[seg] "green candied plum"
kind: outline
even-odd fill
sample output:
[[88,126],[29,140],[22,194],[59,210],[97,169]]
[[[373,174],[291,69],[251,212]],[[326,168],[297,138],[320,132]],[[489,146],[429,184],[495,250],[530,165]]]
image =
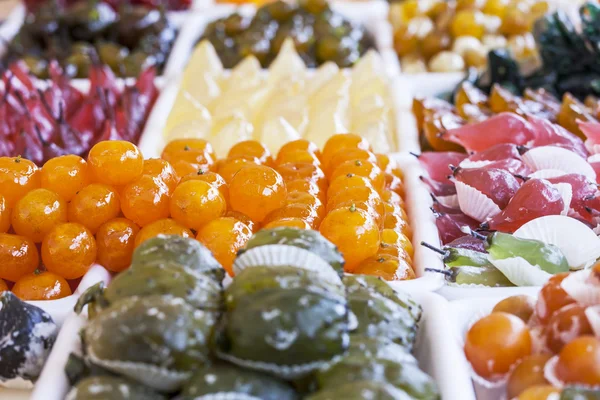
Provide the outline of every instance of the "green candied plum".
[[23,57],[23,60],[27,66],[30,72],[40,79],[49,79],[48,70],[48,62],[44,59],[31,55],[27,55]]
[[328,282],[319,275],[312,271],[305,270],[290,266],[264,266],[258,267],[247,268],[240,272],[225,290],[225,302],[228,309],[234,309],[238,303],[246,300],[247,296],[263,290],[282,289],[297,289],[302,288],[319,293],[327,293],[335,295],[341,298],[345,297],[344,289],[343,285],[338,285],[334,282]]
[[299,0],[298,3],[300,7],[310,13],[315,15],[323,13],[329,11],[330,9],[329,5],[327,0]]
[[341,39],[335,36],[331,35],[327,35],[319,40],[316,47],[316,55],[319,61],[324,62],[334,60],[338,55],[341,43]]
[[137,77],[144,69],[157,63],[155,56],[151,55],[139,50],[136,50],[123,59],[123,68],[121,74],[125,77]]
[[245,395],[264,400],[295,400],[300,397],[289,384],[272,376],[247,369],[243,369],[230,364],[226,364],[222,363],[204,367],[195,373],[187,382],[184,386],[178,398],[180,400],[192,400],[207,395],[227,392],[228,393],[236,393]]
[[116,25],[116,29],[118,40],[121,44],[130,48],[134,48],[140,40],[143,35],[150,33],[157,33],[168,24],[164,13],[158,10],[148,10],[148,8],[141,6],[130,6],[125,8],[120,14],[119,22]]
[[225,34],[231,36],[239,34],[246,30],[250,24],[251,19],[248,18],[237,13],[235,13],[223,20],[222,25],[223,30]]
[[349,355],[330,365],[316,372],[317,386],[321,389],[329,389],[338,388],[346,384],[359,381],[381,382],[388,383],[406,392],[411,399],[422,400],[439,400],[440,396],[435,382],[416,365],[412,363],[398,363],[389,360],[372,358],[362,355]]
[[400,364],[407,363],[411,363],[417,365],[418,363],[415,357],[403,347],[384,337],[380,336],[370,337],[358,334],[350,334],[350,346],[347,355],[363,355],[368,358],[373,359],[383,359],[393,361]]
[[253,248],[261,246],[277,244],[298,247],[312,252],[320,257],[331,265],[338,274],[343,275],[344,259],[337,247],[323,236],[317,231],[283,227],[269,229],[264,229],[254,234],[240,254]]
[[101,2],[84,2],[77,2],[67,9],[63,15],[62,21],[74,40],[92,41],[98,36],[109,30],[118,20],[118,16],[114,10],[107,3]]
[[93,356],[94,360],[130,362],[156,366],[169,370],[183,372],[192,371],[208,363],[210,355],[208,343],[218,318],[218,313],[199,310],[189,305],[182,299],[169,296],[150,296],[125,298],[112,304],[107,308],[101,311],[89,322],[83,331],[83,339],[88,355]]
[[116,276],[109,284],[104,292],[105,299],[111,304],[124,298],[135,296],[170,295],[184,299],[190,305],[200,309],[218,311],[223,308],[223,296],[221,284],[210,277],[186,266],[173,262],[165,261],[146,265],[142,268],[130,268]]
[[127,48],[115,43],[107,42],[103,42],[96,45],[96,49],[99,56],[101,62],[108,65],[114,72],[119,73],[125,58],[129,53]]
[[[278,366],[302,365],[310,363],[329,361],[333,357],[345,352],[349,344],[349,334],[348,310],[345,301],[333,296],[312,292],[306,289],[275,289],[261,291],[250,295],[234,309],[227,312],[222,319],[215,341],[220,355],[231,361],[246,361],[261,362]],[[280,371],[271,371],[276,374]]]
[[89,73],[89,69],[92,63],[90,55],[81,52],[73,54],[65,59],[64,64],[65,71],[68,76],[75,78],[86,78]]
[[98,376],[86,378],[82,380],[73,387],[66,397],[71,400],[104,400],[108,399],[113,400],[166,400],[167,397],[157,393],[150,389],[140,384],[132,382],[120,377],[110,376]]
[[560,400],[600,400],[600,390],[572,387],[567,387],[562,390],[560,397]]
[[366,399],[383,400],[412,400],[413,398],[404,391],[386,382],[372,381],[365,380],[363,381],[350,382],[337,387],[333,387],[319,391],[307,397],[306,400],[362,400]]
[[195,239],[189,238],[185,238],[175,235],[161,235],[143,242],[134,252],[132,258],[132,267],[139,267],[157,262],[165,262],[172,261],[188,267],[199,272],[207,274],[219,282],[223,280],[225,273],[223,268],[208,249]]
[[461,266],[450,268],[447,274],[445,273],[447,281],[460,285],[481,285],[491,287],[510,287],[515,286],[506,277],[502,272],[492,265],[487,266]]
[[280,0],[267,4],[264,8],[265,12],[267,12],[269,16],[278,22],[283,22],[289,20],[294,14],[297,9],[296,5],[292,3]]

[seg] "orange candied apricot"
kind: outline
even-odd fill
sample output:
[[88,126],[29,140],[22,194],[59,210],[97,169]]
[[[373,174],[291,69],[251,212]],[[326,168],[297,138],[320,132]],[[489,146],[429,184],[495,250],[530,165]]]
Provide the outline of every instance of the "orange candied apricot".
[[157,220],[169,217],[170,213],[169,204],[169,189],[165,183],[161,180],[148,175],[144,175],[125,186],[121,191],[120,202],[123,215],[141,227]]
[[121,211],[119,195],[113,187],[107,185],[95,183],[97,184],[91,184],[83,188],[73,199],[68,206],[68,218],[69,222],[75,222],[83,225],[94,234],[100,226],[107,221],[117,217]]
[[173,193],[170,200],[170,215],[176,221],[189,229],[198,230],[212,219],[218,218],[224,215],[227,209],[227,205],[219,190],[208,182],[196,180],[191,180],[179,184]]
[[242,222],[234,218],[228,217],[223,217],[212,220],[202,227],[195,238],[207,247],[221,264],[231,277],[234,275],[233,270],[233,264],[238,250],[245,246],[252,235],[250,228]]
[[12,211],[11,221],[14,231],[19,235],[25,236],[31,239],[36,243],[40,243],[45,235],[55,226],[62,223],[67,222],[67,206],[65,202],[58,194],[46,189],[35,189],[27,194],[18,201]]
[[112,140],[99,142],[91,148],[88,157],[88,164],[92,179],[96,182],[111,185],[119,186],[124,185],[136,179],[142,175],[144,162],[143,157],[138,147],[128,141]]
[[249,160],[243,159],[234,159],[232,160],[226,159],[219,165],[217,171],[220,176],[228,183],[230,183],[237,172],[246,167],[256,165],[256,164]]
[[562,382],[567,385],[586,385],[593,386],[600,385],[600,363],[597,362],[600,358],[600,341],[594,335],[584,335],[573,340],[564,346],[559,354],[555,369],[556,377]]
[[0,279],[4,279],[8,281],[15,282],[23,275],[34,272],[39,267],[39,254],[37,248],[31,239],[21,236],[5,233],[0,233]]
[[138,233],[135,238],[135,247],[138,247],[140,244],[149,239],[161,235],[177,235],[188,238],[193,237],[193,233],[189,229],[170,218],[166,218],[154,222],[143,227]]
[[[383,229],[381,232],[381,237],[382,247],[384,243],[388,246],[384,246],[390,248],[396,247],[402,249],[409,255],[411,259],[414,255],[414,249],[412,244],[410,240],[407,236],[400,232],[392,229]],[[388,252],[393,253],[391,250]]]
[[282,177],[285,182],[301,179],[310,180],[316,182],[320,190],[326,191],[327,187],[327,180],[323,171],[317,166],[313,164],[301,163],[288,163],[279,165],[275,168]]
[[35,163],[32,162],[20,157],[0,157],[0,194],[5,198],[8,208],[12,208],[17,201],[27,193],[32,190],[40,187],[41,183],[40,171]]
[[0,233],[5,233],[10,229],[11,221],[11,210],[8,206],[4,196],[0,194]]
[[404,202],[401,196],[397,193],[390,190],[385,189],[381,194],[382,199],[385,203],[401,208],[404,206]]
[[320,151],[317,145],[313,142],[309,141],[305,139],[299,139],[287,143],[281,147],[277,155],[276,163],[277,165],[285,163],[283,160],[289,157],[293,159],[297,151],[306,152],[313,155],[319,162],[322,156]]
[[277,171],[269,167],[265,166],[254,165],[242,169],[234,176],[229,186],[230,202],[231,209],[242,213],[250,217],[253,221],[262,222],[268,214],[284,205],[287,195],[286,186],[282,177]]
[[229,212],[228,210],[224,216],[225,217],[231,217],[236,219],[242,222],[247,226],[248,226],[253,233],[257,232],[260,228],[260,224],[257,223],[251,219],[246,215],[237,211],[229,210]]
[[98,230],[96,234],[97,252],[98,263],[110,271],[115,272],[119,272],[129,267],[135,247],[135,240],[140,228],[130,220],[125,218],[115,218],[103,224]]
[[549,384],[544,375],[544,368],[547,361],[551,358],[551,354],[536,354],[523,358],[521,361],[510,373],[506,386],[506,392],[508,400],[518,397],[521,393],[526,391],[530,387],[538,385],[544,385]]
[[180,178],[173,167],[168,161],[158,158],[152,158],[144,161],[143,175],[148,175],[159,179],[166,184],[169,189],[170,194],[174,190],[179,182]]
[[325,206],[318,197],[312,194],[307,192],[295,191],[291,192],[289,190],[286,201],[286,205],[295,204],[301,204],[309,206],[313,208],[317,214],[320,219],[321,219],[325,216],[326,212]]
[[588,308],[576,303],[567,305],[563,307],[554,313],[548,322],[545,330],[546,334],[546,347],[555,353],[559,353],[564,346],[571,341],[576,338],[583,335],[593,335],[594,332],[586,315],[585,310]]
[[357,268],[353,270],[353,273],[358,274],[373,275],[389,281],[393,281],[415,279],[415,274],[413,269],[409,263],[405,260],[388,254],[376,254],[361,262]]
[[326,202],[327,191],[321,190],[316,182],[303,179],[296,179],[294,180],[285,182],[288,192],[296,192],[294,191],[309,193],[317,197],[324,203]]
[[215,167],[215,153],[210,143],[203,139],[177,139],[169,142],[162,151],[161,158],[169,162],[173,167],[180,177],[201,169],[208,170],[213,170]]
[[550,400],[557,399],[561,393],[560,389],[549,384],[545,385],[537,385],[530,387],[520,394],[515,400]]
[[360,161],[369,162],[376,166],[377,166],[377,159],[374,153],[368,150],[358,149],[346,149],[346,150],[335,153],[331,158],[328,163],[327,169],[324,170],[328,178],[333,179],[332,174],[338,167],[347,162],[353,162]]
[[22,300],[29,301],[35,301],[59,299],[72,295],[71,288],[65,278],[49,271],[37,272],[38,271],[22,276],[14,285],[12,289],[13,293]]
[[512,295],[498,302],[493,308],[492,312],[505,312],[516,316],[522,319],[527,324],[534,312],[535,300],[532,296],[526,295]]
[[328,213],[321,224],[319,229],[322,235],[335,244],[343,255],[345,260],[345,270],[352,273],[360,264],[364,260],[376,254],[380,245],[380,234],[375,220],[369,213],[353,206],[336,209]]
[[[185,138],[183,139],[178,139],[172,140],[167,144],[163,150],[162,155],[167,155],[167,158],[172,158],[181,155],[182,150],[193,154],[196,152],[202,153],[208,156],[212,160],[217,159],[212,145],[207,140],[198,138]],[[192,162],[197,162],[197,160],[193,160]],[[166,159],[164,156],[160,158]]]
[[321,161],[324,169],[328,169],[329,162],[335,153],[349,149],[356,149],[371,150],[368,141],[359,135],[347,133],[349,134],[337,134],[330,137],[325,144],[322,153]]
[[339,177],[350,174],[362,176],[370,180],[374,188],[381,194],[385,185],[385,180],[383,172],[381,170],[375,163],[363,160],[350,160],[341,164],[334,170],[330,176],[330,180],[332,181]]
[[76,223],[65,223],[56,226],[45,236],[42,245],[42,260],[48,271],[53,272],[67,279],[74,279],[82,277],[96,260],[97,252],[97,248],[95,239],[92,233],[83,225]]
[[284,218],[276,220],[270,222],[263,227],[266,229],[270,229],[280,227],[284,227],[300,229],[312,229],[312,227],[306,220],[298,218]]
[[5,291],[9,290],[7,283],[2,279],[0,279],[0,293],[4,291]]
[[269,150],[261,143],[255,140],[245,140],[237,143],[231,147],[227,155],[227,159],[235,159],[239,158],[243,159],[247,159],[256,163],[257,164],[263,164],[269,166],[273,164],[273,159]]
[[280,208],[274,210],[266,216],[263,222],[264,224],[268,224],[274,221],[286,218],[298,218],[304,220],[313,228],[317,228],[322,219],[318,214],[314,207],[306,204],[297,203],[293,204],[288,204]]
[[185,176],[181,178],[181,183],[186,181],[193,180],[205,181],[217,188],[223,197],[227,204],[229,203],[229,190],[226,182],[224,178],[219,174],[215,172],[209,171],[199,170],[196,172],[192,173]]
[[51,190],[61,196],[68,203],[76,194],[80,190],[91,182],[91,178],[87,162],[82,158],[76,155],[66,155],[49,159],[43,166],[41,170],[41,187],[47,189]]

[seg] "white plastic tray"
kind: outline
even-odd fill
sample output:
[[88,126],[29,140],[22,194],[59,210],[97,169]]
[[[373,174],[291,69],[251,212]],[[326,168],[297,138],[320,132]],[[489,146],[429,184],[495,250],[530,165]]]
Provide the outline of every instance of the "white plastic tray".
[[[447,317],[449,312],[449,303],[440,296],[432,293],[414,293],[412,297],[423,306],[423,316],[420,326],[415,351],[415,355],[422,369],[433,377],[437,384],[444,400],[470,400],[475,398],[467,396],[472,390],[468,369],[463,357],[461,362],[461,355],[458,347],[449,345],[445,336],[440,333],[452,332],[452,324]],[[32,393],[31,400],[62,400],[70,388],[64,371],[64,367],[69,354],[81,346],[79,332],[85,323],[85,317],[71,314],[63,326],[51,355]]]

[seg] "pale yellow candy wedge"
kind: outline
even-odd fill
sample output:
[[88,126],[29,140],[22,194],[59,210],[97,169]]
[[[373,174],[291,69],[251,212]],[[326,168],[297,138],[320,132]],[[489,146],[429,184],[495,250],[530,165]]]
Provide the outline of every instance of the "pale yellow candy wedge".
[[207,106],[212,101],[220,96],[222,92],[218,82],[218,77],[212,76],[208,74],[203,74],[195,77],[194,81],[184,82],[183,81],[180,87],[180,91],[184,91],[190,95],[193,99],[203,105]]
[[372,147],[374,152],[381,153],[394,152],[396,147],[390,129],[390,118],[391,114],[389,108],[385,106],[383,107],[371,109],[368,113],[360,114],[354,114],[352,120],[351,131],[367,139]]
[[220,76],[223,72],[223,66],[218,55],[213,46],[208,40],[204,40],[196,46],[184,71],[183,78],[183,82],[192,82],[199,76],[206,74],[213,76]]
[[314,108],[316,107],[320,107],[320,104],[327,103],[343,98],[349,99],[349,91],[351,83],[350,77],[343,71],[339,71],[335,76],[323,85],[313,94],[309,100],[310,106]]
[[255,119],[266,101],[270,92],[268,87],[264,85],[258,85],[242,90],[230,90],[223,94],[213,102],[209,108],[215,119],[220,119],[235,113],[240,114],[248,121]]
[[348,97],[340,97],[336,98],[330,97],[328,101],[321,101],[317,107],[311,104],[309,115],[309,125],[305,137],[308,140],[315,142],[321,149],[327,140],[333,135],[339,133],[347,133],[349,125],[348,104]]
[[167,140],[171,140],[185,138],[207,138],[210,133],[212,125],[212,119],[208,110],[204,109],[204,112],[184,113],[177,113],[174,118],[171,119],[169,128],[164,131]]
[[283,145],[287,143],[301,138],[301,136],[285,118],[281,117],[276,117],[265,121],[261,129],[257,130],[254,138],[266,146],[272,154],[276,154]]
[[359,82],[353,80],[350,89],[350,96],[351,106],[352,108],[364,106],[376,99],[380,99],[389,105],[391,100],[388,87],[389,83],[389,80],[383,77],[373,77],[366,83],[361,81]]
[[214,120],[209,139],[218,157],[222,158],[226,157],[229,150],[233,145],[239,142],[252,139],[254,128],[252,124],[240,113],[233,113],[219,119]]
[[268,83],[271,85],[275,85],[280,81],[291,77],[298,78],[302,78],[305,76],[307,69],[303,61],[298,54],[296,50],[292,39],[288,38],[284,41],[279,53],[275,59],[270,65],[269,70]]
[[306,88],[306,92],[308,96],[310,96],[315,93],[323,87],[326,83],[330,81],[336,76],[339,71],[339,67],[335,63],[331,62],[327,62],[321,65],[314,73],[314,74],[307,79]]
[[254,121],[254,125],[259,129],[265,124],[265,121],[273,120],[279,118],[283,118],[300,134],[305,130],[308,123],[308,107],[307,98],[305,94],[305,81],[300,79],[289,79],[281,82],[278,86],[272,90],[268,99],[264,105],[262,111]]
[[261,66],[259,60],[254,56],[248,56],[232,69],[229,77],[223,79],[222,87],[224,91],[235,90],[244,90],[261,84],[263,80]]

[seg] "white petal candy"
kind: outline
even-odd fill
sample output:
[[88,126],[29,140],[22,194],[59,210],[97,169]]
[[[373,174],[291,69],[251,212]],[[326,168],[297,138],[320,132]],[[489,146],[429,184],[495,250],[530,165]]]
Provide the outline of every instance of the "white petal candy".
[[463,213],[480,222],[492,217],[501,212],[501,209],[488,197],[478,190],[462,182],[456,181],[455,184],[457,192],[458,201],[460,208]]
[[575,173],[584,175],[594,182],[596,181],[596,173],[589,163],[584,159],[575,153],[563,148],[552,146],[541,146],[527,151],[523,156],[523,160],[532,170],[537,171],[545,169],[553,169],[563,171],[567,173]]
[[539,266],[530,264],[530,263],[521,257],[514,257],[505,259],[497,260],[490,256],[488,256],[489,261],[499,270],[504,274],[509,281],[518,286],[543,286],[552,275],[547,272],[542,270]]

